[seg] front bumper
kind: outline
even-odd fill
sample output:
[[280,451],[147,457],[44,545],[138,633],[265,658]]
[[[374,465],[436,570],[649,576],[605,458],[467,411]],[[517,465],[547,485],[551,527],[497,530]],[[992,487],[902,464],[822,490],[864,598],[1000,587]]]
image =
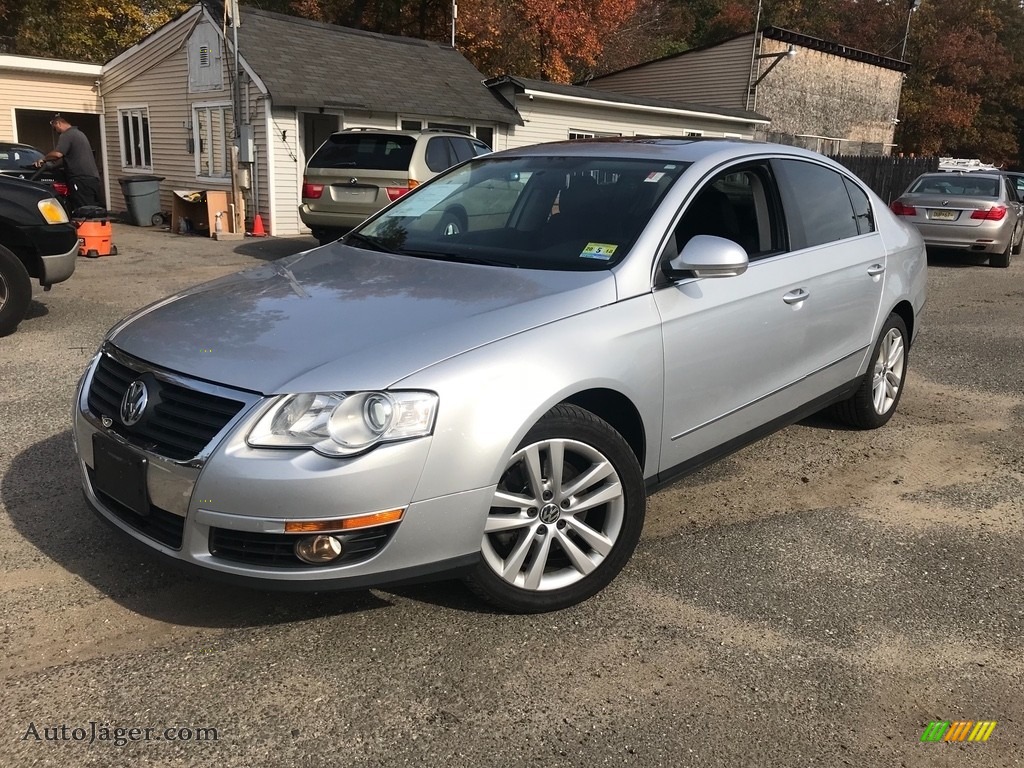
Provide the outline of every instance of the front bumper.
[[25,227],[24,233],[27,240],[35,244],[41,266],[41,273],[33,276],[38,278],[41,285],[48,286],[68,279],[74,272],[79,251],[79,241],[77,232],[74,226],[69,224],[54,224]]
[[[332,459],[307,451],[251,449],[243,438],[264,407],[253,403],[228,424],[201,455],[191,460],[171,460],[133,443],[118,433],[117,420],[109,426],[89,409],[88,394],[96,364],[82,378],[77,395],[73,431],[85,498],[103,519],[129,536],[179,564],[200,569],[210,575],[256,587],[295,590],[351,589],[422,578],[471,566],[478,558],[486,514],[494,488],[473,489],[428,499],[414,498],[431,440],[421,439],[385,445],[364,455],[348,459]],[[346,555],[338,565],[308,566],[295,558],[290,547],[302,534],[285,534],[286,521],[331,519],[395,508],[405,508],[404,519],[385,530],[371,528],[345,541]],[[149,510],[141,516],[97,487],[94,439],[116,443],[119,450],[143,458]]]

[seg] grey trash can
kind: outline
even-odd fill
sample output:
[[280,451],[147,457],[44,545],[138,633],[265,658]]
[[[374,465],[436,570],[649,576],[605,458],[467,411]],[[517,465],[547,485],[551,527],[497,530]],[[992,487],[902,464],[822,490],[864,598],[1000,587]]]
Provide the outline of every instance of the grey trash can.
[[131,221],[135,226],[160,226],[165,222],[160,210],[159,184],[165,178],[150,175],[127,176],[119,179]]

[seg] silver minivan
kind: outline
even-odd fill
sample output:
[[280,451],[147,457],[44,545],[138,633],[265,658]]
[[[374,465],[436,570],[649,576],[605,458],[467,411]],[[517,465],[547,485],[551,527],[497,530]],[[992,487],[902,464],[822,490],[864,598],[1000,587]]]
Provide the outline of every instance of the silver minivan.
[[[452,166],[491,151],[487,145],[470,135],[448,130],[404,131],[355,128],[334,133],[319,147],[307,163],[301,193],[300,218],[322,245],[333,240],[412,189]],[[457,221],[450,226],[459,227]]]

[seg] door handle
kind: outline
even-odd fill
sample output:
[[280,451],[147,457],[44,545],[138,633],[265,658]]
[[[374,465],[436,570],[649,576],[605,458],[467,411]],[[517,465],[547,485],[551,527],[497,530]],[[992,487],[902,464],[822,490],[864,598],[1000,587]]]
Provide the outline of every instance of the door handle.
[[798,288],[788,293],[783,296],[783,301],[788,304],[791,305],[800,303],[806,300],[810,295],[808,291],[802,288]]
[[874,276],[881,275],[885,270],[885,266],[881,264],[873,264],[868,268],[867,272],[869,276]]

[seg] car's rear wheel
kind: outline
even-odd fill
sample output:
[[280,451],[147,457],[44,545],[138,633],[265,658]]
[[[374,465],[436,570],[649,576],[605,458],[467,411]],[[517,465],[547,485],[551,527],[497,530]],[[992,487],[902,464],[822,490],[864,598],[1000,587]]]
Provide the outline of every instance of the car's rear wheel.
[[836,414],[845,423],[861,429],[875,429],[887,423],[895,411],[902,394],[908,359],[908,332],[903,319],[894,313],[887,318],[874,348],[870,365],[854,395],[836,406]]
[[1011,255],[1013,248],[1013,239],[1011,235],[1011,239],[1006,248],[1001,254],[992,254],[989,259],[989,264],[991,267],[1004,268],[1008,268],[1011,260]]
[[569,405],[559,405],[546,414],[528,433],[502,472],[485,525],[481,561],[467,582],[478,595],[507,611],[529,613],[557,610],[579,603],[601,590],[620,572],[636,547],[642,529],[646,500],[642,473],[636,457],[624,439],[610,425],[588,411]]
[[27,313],[32,294],[31,279],[25,267],[15,254],[0,244],[0,337],[13,332]]

